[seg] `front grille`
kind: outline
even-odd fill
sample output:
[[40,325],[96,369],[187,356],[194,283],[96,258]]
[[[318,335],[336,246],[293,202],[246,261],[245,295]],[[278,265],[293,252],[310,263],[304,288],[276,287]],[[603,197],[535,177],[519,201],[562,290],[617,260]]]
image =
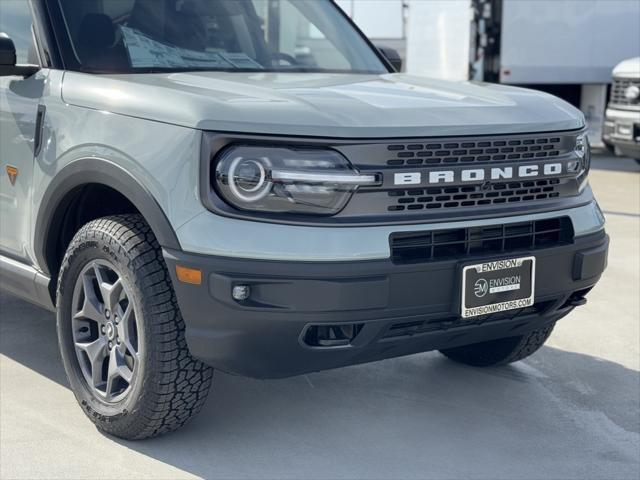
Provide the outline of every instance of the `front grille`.
[[559,218],[500,225],[431,231],[427,232],[413,232],[393,233],[390,238],[392,261],[397,264],[417,263],[451,259],[462,259],[466,256],[503,254],[513,252],[534,250],[573,243],[573,228],[569,217]]
[[611,90],[610,103],[615,105],[630,106],[640,106],[640,99],[629,100],[625,95],[627,88],[634,85],[640,88],[640,79],[633,79],[615,78]]
[[393,157],[386,161],[389,166],[403,166],[453,164],[469,164],[480,162],[514,161],[555,157],[570,151],[569,145],[559,136],[536,136],[534,137],[520,137],[513,139],[503,137],[497,138],[486,138],[468,139],[460,141],[438,141],[422,143],[398,144],[388,145],[387,149]]
[[[344,214],[366,212],[401,218],[425,216],[432,218],[445,217],[451,212],[472,215],[480,210],[526,208],[535,208],[544,203],[550,204],[579,194],[580,160],[576,153],[576,139],[579,131],[530,134],[482,136],[441,137],[399,141],[383,144],[376,148],[367,145],[366,163],[353,162],[363,172],[382,172],[384,182],[380,187],[359,189]],[[533,164],[540,168],[546,164],[562,164],[562,175],[550,176],[542,174],[526,177],[518,175],[519,167]],[[476,180],[463,180],[463,170],[483,170],[484,175]],[[491,177],[492,168],[513,172],[512,178]],[[429,180],[432,173],[452,175],[447,179]],[[411,179],[405,184],[395,179],[404,174]],[[344,151],[345,156],[354,157],[357,151]],[[570,165],[577,164],[576,170],[568,170]]]
[[428,188],[424,189],[396,190],[388,192],[389,197],[396,199],[396,203],[388,207],[388,211],[394,212],[411,211],[427,209],[434,209],[483,206],[494,204],[505,204],[556,198],[560,196],[560,180],[556,179],[531,181],[498,183],[485,186],[479,185],[473,186]]
[[410,337],[417,335],[434,332],[447,331],[453,329],[475,325],[480,325],[497,321],[506,320],[515,320],[530,315],[540,315],[545,313],[556,301],[550,301],[540,302],[528,307],[516,310],[494,313],[472,318],[463,318],[456,316],[452,316],[407,322],[401,322],[390,325],[381,338],[381,340],[389,340]]

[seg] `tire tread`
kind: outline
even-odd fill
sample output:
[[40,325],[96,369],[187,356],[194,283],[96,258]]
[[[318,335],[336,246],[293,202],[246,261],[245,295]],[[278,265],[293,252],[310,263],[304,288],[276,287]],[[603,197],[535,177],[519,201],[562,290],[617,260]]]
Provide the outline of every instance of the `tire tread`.
[[140,215],[130,214],[106,217],[89,222],[78,231],[71,243],[64,258],[58,284],[58,300],[63,293],[61,289],[63,277],[77,251],[88,242],[98,240],[106,243],[127,261],[127,267],[133,272],[137,287],[142,293],[144,315],[150,334],[148,341],[152,354],[147,357],[151,364],[147,366],[148,374],[143,377],[142,392],[134,410],[126,413],[131,418],[136,418],[133,422],[114,421],[88,410],[88,415],[100,429],[120,437],[130,439],[143,439],[173,431],[181,427],[191,418],[198,414],[205,403],[212,380],[213,370],[190,355],[185,338],[185,324],[180,312],[160,246],[149,226]]
[[552,322],[528,333],[528,334],[518,337],[512,337],[500,339],[448,349],[440,350],[442,354],[456,362],[479,367],[500,366],[516,362],[524,359],[533,354],[542,347],[551,334],[555,326],[555,322]]

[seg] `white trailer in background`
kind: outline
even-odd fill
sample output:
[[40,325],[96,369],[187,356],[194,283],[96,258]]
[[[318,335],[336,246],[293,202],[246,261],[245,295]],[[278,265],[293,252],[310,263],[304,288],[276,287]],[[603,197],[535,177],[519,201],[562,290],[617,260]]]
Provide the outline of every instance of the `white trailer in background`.
[[590,127],[590,138],[595,145],[602,145],[602,132],[608,89],[612,81],[612,71],[616,64],[627,58],[640,55],[640,0],[479,0],[475,2],[479,13],[478,20],[480,27],[478,60],[484,59],[478,69],[482,79],[541,89],[562,97],[579,107],[584,112]]
[[608,88],[612,82],[611,71],[616,64],[627,58],[640,55],[640,0],[339,0],[338,2],[376,43],[385,43],[403,52],[406,48],[406,72],[450,80],[476,80],[526,86],[550,92],[581,108],[590,123],[590,137],[595,145],[601,144],[602,128]]

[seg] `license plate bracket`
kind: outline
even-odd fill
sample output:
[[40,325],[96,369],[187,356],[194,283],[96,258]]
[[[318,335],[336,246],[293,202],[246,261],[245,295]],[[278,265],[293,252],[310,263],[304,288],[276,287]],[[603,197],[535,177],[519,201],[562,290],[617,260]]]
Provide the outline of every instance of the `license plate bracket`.
[[532,256],[504,259],[463,266],[462,273],[461,317],[467,318],[528,307],[534,305],[535,289],[535,275],[536,259]]

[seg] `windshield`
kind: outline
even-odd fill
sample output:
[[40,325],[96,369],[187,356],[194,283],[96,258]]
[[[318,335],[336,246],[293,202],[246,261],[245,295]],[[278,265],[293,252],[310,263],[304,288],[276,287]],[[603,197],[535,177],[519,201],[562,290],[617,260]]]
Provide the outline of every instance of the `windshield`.
[[369,45],[329,0],[59,0],[63,21],[61,34],[69,39],[67,51],[63,51],[67,68],[98,73],[123,73],[196,70],[243,71],[383,73],[388,71]]

